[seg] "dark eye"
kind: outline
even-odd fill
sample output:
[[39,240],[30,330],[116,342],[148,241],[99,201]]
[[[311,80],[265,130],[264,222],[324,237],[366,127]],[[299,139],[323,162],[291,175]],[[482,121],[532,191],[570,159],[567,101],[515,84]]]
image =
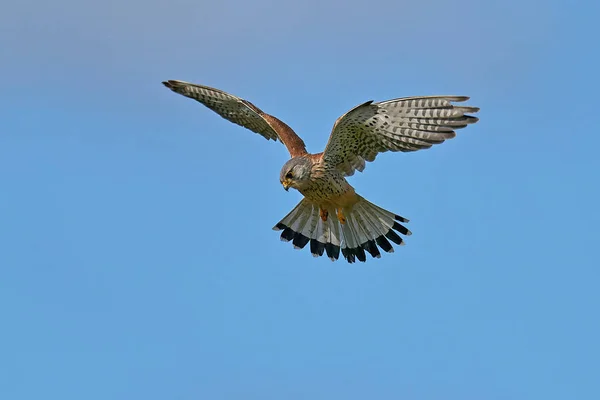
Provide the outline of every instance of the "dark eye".
[[292,179],[293,177],[292,173],[290,172],[288,172],[285,176],[286,179]]

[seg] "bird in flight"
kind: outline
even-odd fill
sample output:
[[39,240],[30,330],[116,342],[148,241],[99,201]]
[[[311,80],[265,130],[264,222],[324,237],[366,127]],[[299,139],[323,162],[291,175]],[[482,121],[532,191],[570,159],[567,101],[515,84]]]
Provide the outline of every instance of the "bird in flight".
[[366,261],[366,252],[376,259],[382,257],[379,249],[390,253],[394,251],[390,241],[403,246],[404,240],[399,234],[407,236],[412,234],[403,224],[409,220],[377,206],[358,195],[345,178],[365,169],[365,162],[374,161],[378,153],[389,151],[409,152],[429,148],[455,136],[455,130],[476,122],[478,118],[466,114],[477,113],[480,108],[453,104],[469,100],[467,96],[425,96],[401,98],[379,102],[368,101],[355,107],[337,119],[323,153],[309,154],[302,139],[284,122],[266,113],[248,101],[211,87],[175,80],[169,80],[162,83],[173,92],[196,100],[226,119],[259,134],[267,139],[283,142],[292,158],[284,164],[280,173],[280,181],[286,191],[290,188],[298,190],[304,197],[294,209],[275,225],[274,230],[282,231],[281,240],[292,241],[294,248],[303,249],[309,242],[312,255],[316,257],[326,254],[333,262],[339,258],[340,252],[349,263]]

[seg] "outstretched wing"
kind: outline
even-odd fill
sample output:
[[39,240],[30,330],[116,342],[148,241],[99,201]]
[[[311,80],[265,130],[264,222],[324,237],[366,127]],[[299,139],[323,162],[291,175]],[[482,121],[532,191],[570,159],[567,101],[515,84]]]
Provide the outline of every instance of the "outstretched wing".
[[406,152],[429,148],[455,136],[455,130],[476,122],[478,118],[465,114],[480,111],[477,107],[457,106],[451,103],[467,101],[470,97],[460,96],[425,96],[401,98],[375,103],[369,101],[352,109],[337,120],[334,126],[327,145],[323,153],[324,161],[335,166],[346,175],[352,175],[357,168],[361,172],[365,166],[365,161],[373,161],[379,153],[389,151],[401,151]]
[[304,142],[287,124],[273,116],[267,114],[248,101],[214,88],[176,80],[169,80],[162,83],[174,92],[196,100],[229,121],[244,127],[268,139],[279,140],[286,146],[292,157],[307,154]]

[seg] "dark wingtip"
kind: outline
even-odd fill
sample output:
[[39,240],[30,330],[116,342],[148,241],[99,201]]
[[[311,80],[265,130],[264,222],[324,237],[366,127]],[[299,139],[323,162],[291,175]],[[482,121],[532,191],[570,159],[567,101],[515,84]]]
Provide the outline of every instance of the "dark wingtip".
[[168,80],[162,82],[163,85],[173,91],[178,92],[177,89],[181,89],[186,83],[181,81],[173,80]]

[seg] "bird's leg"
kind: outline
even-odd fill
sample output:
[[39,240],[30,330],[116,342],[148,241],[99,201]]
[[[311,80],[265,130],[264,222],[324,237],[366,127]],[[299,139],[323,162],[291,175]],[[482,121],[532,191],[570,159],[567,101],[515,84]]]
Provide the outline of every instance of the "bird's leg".
[[346,218],[343,213],[343,208],[337,208],[336,213],[337,211],[337,217],[339,221],[341,224],[345,224],[346,222]]
[[326,221],[328,217],[328,213],[327,209],[321,208],[320,206],[320,216],[322,220],[323,221],[325,222]]

